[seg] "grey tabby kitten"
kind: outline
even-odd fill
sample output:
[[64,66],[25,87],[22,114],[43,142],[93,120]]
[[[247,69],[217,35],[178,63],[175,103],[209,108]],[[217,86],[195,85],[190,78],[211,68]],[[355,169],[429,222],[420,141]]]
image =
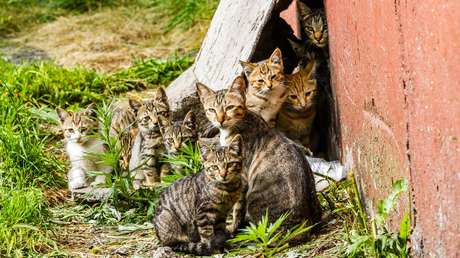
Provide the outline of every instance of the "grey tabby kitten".
[[226,230],[226,219],[236,201],[240,198],[242,187],[241,179],[242,161],[242,140],[240,135],[235,135],[229,142],[228,147],[222,147],[212,139],[199,141],[201,156],[204,168],[202,172],[188,176],[175,182],[161,194],[160,201],[157,207],[153,222],[157,236],[162,246],[169,246],[174,250],[203,255],[210,255],[214,253],[223,251],[223,246],[229,235]]
[[[221,144],[225,146],[234,134],[241,134],[243,141],[243,175],[244,181],[247,186],[247,192],[240,204],[246,212],[246,218],[248,222],[257,223],[268,209],[269,218],[272,223],[284,213],[292,212],[284,225],[286,229],[307,219],[313,224],[319,221],[321,216],[321,208],[317,199],[313,175],[309,165],[298,145],[277,131],[270,128],[263,119],[246,108],[245,99],[245,92],[246,86],[244,78],[239,76],[234,81],[227,91],[215,92],[203,84],[197,83],[197,91],[207,116],[213,125],[219,128]],[[234,228],[237,228],[238,222]]]
[[325,48],[328,43],[328,30],[325,13],[323,9],[311,9],[305,4],[299,1],[298,4],[300,15],[300,22],[302,26],[303,31],[307,38],[307,40],[310,44],[315,46],[319,48]]
[[116,138],[118,146],[121,150],[121,154],[120,167],[124,169],[128,169],[129,165],[129,160],[131,156],[132,147],[137,133],[136,116],[136,111],[130,105],[128,100],[124,100],[116,102],[111,105],[112,116],[110,128],[109,135]]
[[185,146],[189,143],[196,143],[198,136],[197,126],[195,116],[193,112],[189,111],[186,115],[183,121],[172,122],[169,120],[165,120],[160,116],[160,124],[161,122],[160,130],[162,134],[165,147],[168,154],[176,154],[181,148]]
[[304,42],[301,42],[288,39],[299,61],[299,65],[298,69],[302,68],[308,64],[311,60],[315,59],[319,65],[319,63],[324,63],[328,64],[329,55],[328,50],[328,31],[326,17],[323,9],[311,9],[305,4],[301,2],[298,2],[299,13],[300,17],[300,22],[302,29],[302,33],[306,38]]
[[[105,175],[111,173],[112,168],[103,164],[100,160],[97,160],[97,155],[91,155],[92,153],[99,154],[106,151],[104,144],[100,139],[94,137],[93,134],[97,132],[98,127],[98,123],[94,117],[95,113],[93,109],[93,105],[89,105],[85,110],[78,112],[68,112],[61,108],[57,108],[57,112],[65,139],[65,146],[67,154],[69,158],[71,167],[67,175],[68,179],[68,187],[71,192],[81,188],[87,187],[88,183],[97,184],[105,183]],[[87,173],[96,171],[104,173],[95,177],[90,177]]]
[[160,181],[161,172],[168,170],[164,164],[161,164],[160,159],[165,152],[162,136],[160,130],[160,116],[164,121],[169,119],[169,107],[164,89],[158,88],[150,99],[140,102],[134,100],[130,100],[131,108],[137,112],[137,118],[138,132],[135,139],[129,164],[129,168],[134,178],[134,186],[136,190],[142,186],[151,187]]

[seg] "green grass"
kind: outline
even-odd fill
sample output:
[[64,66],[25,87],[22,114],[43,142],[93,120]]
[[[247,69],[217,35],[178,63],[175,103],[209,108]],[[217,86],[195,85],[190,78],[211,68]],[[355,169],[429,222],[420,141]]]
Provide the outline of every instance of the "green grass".
[[21,31],[25,31],[38,24],[49,22],[54,20],[58,17],[74,13],[79,13],[103,8],[101,7],[131,4],[141,4],[136,0],[0,0],[0,35],[7,35]]
[[192,174],[197,173],[202,170],[202,165],[200,153],[198,146],[195,144],[189,144],[182,148],[178,153],[174,154],[165,155],[162,161],[169,164],[174,168],[180,168],[178,169],[173,169],[170,175],[163,177],[162,180],[165,186],[167,186],[176,181],[184,177]]
[[36,188],[19,189],[15,188],[1,187],[0,192],[0,256],[10,257],[14,256],[18,257],[31,254],[38,252],[44,252],[49,251],[55,247],[55,242],[51,240],[49,232],[46,229],[48,214],[42,191]]
[[154,6],[161,10],[171,17],[165,28],[166,31],[168,31],[176,27],[176,26],[180,26],[184,29],[188,29],[195,23],[200,20],[210,20],[212,17],[217,6],[219,2],[218,0],[152,0]]
[[[290,215],[289,213],[284,214],[273,223],[269,223],[268,214],[268,210],[262,219],[256,224],[250,223],[250,225],[243,229],[233,238],[227,242],[231,244],[237,244],[241,247],[243,247],[249,251],[249,253],[255,253],[260,254],[267,258],[272,257],[276,257],[275,255],[285,250],[289,247],[289,242],[297,237],[310,231],[313,226],[307,226],[307,221],[292,228],[286,231],[278,231],[284,222]],[[246,251],[239,249],[237,253],[243,253]]]
[[[56,129],[58,120],[53,109],[57,106],[76,108],[85,106],[91,102],[96,102],[104,109],[103,103],[125,91],[166,84],[177,76],[192,63],[192,57],[173,57],[166,60],[153,59],[136,62],[134,66],[124,71],[114,74],[102,74],[81,67],[66,69],[48,62],[17,65],[8,63],[0,59],[0,230],[0,256],[27,256],[46,253],[56,248],[50,233],[48,207],[43,196],[44,190],[66,187],[64,176],[68,168],[62,158],[62,145]],[[117,166],[116,160],[119,154],[110,139],[105,138],[111,149],[104,162],[112,162],[116,170],[108,184],[112,191],[110,200],[92,207],[86,218],[101,224],[114,224],[122,221],[128,223],[139,223],[151,219],[155,202],[158,198],[160,191],[132,191],[130,180]],[[108,118],[101,115],[101,121],[107,123]]]

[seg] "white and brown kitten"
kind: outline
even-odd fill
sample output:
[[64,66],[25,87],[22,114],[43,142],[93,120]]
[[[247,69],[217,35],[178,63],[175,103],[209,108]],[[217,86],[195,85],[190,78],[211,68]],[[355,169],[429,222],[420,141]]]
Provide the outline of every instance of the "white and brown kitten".
[[[77,189],[87,187],[89,183],[97,185],[105,182],[105,176],[111,173],[112,168],[104,164],[96,156],[91,154],[100,154],[106,151],[104,144],[100,139],[96,138],[93,134],[97,132],[98,127],[98,123],[94,117],[93,105],[89,105],[85,110],[78,112],[68,112],[61,108],[57,108],[57,113],[59,117],[61,126],[65,139],[65,146],[71,167],[68,173],[68,187],[71,192]],[[87,173],[96,171],[104,173],[95,177],[90,177]]]

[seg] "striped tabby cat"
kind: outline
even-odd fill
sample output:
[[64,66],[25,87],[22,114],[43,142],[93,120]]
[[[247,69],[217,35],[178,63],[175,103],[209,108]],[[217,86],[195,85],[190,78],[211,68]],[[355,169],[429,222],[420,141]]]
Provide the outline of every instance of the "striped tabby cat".
[[256,64],[254,63],[240,61],[249,84],[247,91],[246,102],[247,108],[259,115],[267,122],[270,127],[274,127],[276,122],[276,118],[284,100],[285,100],[287,87],[286,84],[281,50],[276,48],[269,59]]
[[160,116],[165,121],[169,119],[169,107],[166,95],[162,88],[158,88],[153,94],[150,99],[140,102],[134,100],[130,100],[130,105],[132,109],[136,111],[137,115],[138,132],[135,139],[129,164],[129,169],[133,175],[134,179],[134,187],[137,189],[143,185],[149,187],[160,181],[160,176],[162,171],[167,171],[166,166],[160,163],[160,156],[165,153],[165,149],[162,136],[160,130]]
[[168,154],[175,154],[183,147],[188,143],[196,143],[198,136],[197,126],[194,114],[191,110],[186,115],[183,121],[171,122],[170,120],[162,121],[163,119],[160,117],[161,124],[160,129],[163,139],[166,150]]
[[283,105],[278,117],[277,128],[281,131],[285,133],[287,137],[299,143],[310,150],[315,153],[318,142],[318,135],[312,132],[313,124],[317,112],[318,90],[316,81],[313,77],[316,64],[313,59],[305,68],[301,68],[297,73],[287,76],[289,84],[288,97]]
[[226,219],[234,204],[240,197],[242,186],[241,180],[242,158],[241,146],[242,140],[240,135],[236,135],[230,141],[228,147],[222,147],[212,139],[200,140],[199,144],[204,168],[202,172],[188,176],[175,182],[161,194],[160,201],[156,209],[155,216],[153,221],[157,236],[162,246],[169,246],[174,250],[203,255],[209,255],[223,250],[224,243],[229,237],[226,228]]
[[298,145],[267,125],[265,121],[253,112],[247,110],[245,102],[245,79],[239,75],[234,81],[227,91],[215,92],[203,84],[197,83],[197,91],[207,116],[213,125],[219,128],[221,144],[226,145],[233,135],[239,133],[243,139],[243,177],[248,190],[241,204],[246,213],[246,219],[250,222],[255,223],[261,219],[267,209],[269,213],[270,221],[273,222],[284,213],[292,212],[284,226],[288,228],[307,219],[312,223],[320,221],[321,209],[316,194],[313,175],[309,165]]
[[300,22],[304,33],[309,43],[319,48],[325,48],[328,43],[328,30],[325,13],[323,9],[311,9],[305,4],[299,1],[298,4],[300,15]]
[[[95,117],[95,113],[91,104],[85,110],[78,112],[68,112],[61,108],[56,109],[60,122],[61,128],[64,134],[66,151],[69,158],[71,167],[67,175],[68,179],[68,188],[72,193],[77,189],[87,187],[88,183],[99,184],[105,182],[105,175],[111,172],[112,168],[103,164],[93,156],[89,154],[93,153],[100,154],[106,151],[103,141],[91,136],[98,131],[98,123]],[[90,177],[87,173],[95,171],[105,172],[95,177]]]
[[111,123],[109,133],[110,137],[114,137],[118,140],[117,142],[118,146],[121,150],[120,157],[121,155],[120,166],[124,169],[128,169],[129,165],[129,160],[131,156],[132,147],[137,133],[136,116],[136,111],[132,109],[128,101],[123,100],[116,102],[111,105],[112,115]]

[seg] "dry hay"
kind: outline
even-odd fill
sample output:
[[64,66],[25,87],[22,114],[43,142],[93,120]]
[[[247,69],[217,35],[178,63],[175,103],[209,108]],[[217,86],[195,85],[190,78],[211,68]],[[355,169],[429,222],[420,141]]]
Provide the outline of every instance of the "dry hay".
[[53,59],[59,64],[68,67],[79,65],[105,72],[110,72],[129,67],[134,58],[165,57],[173,54],[178,51],[187,52],[193,49],[198,49],[207,30],[208,21],[199,22],[189,29],[184,31],[180,28],[176,28],[166,34],[163,29],[168,18],[157,13],[154,8],[147,9],[136,7],[121,7],[114,9],[105,9],[97,13],[60,17],[56,21],[45,24],[15,40],[19,44],[45,51],[49,57]]
[[152,229],[143,229],[125,234],[119,232],[116,227],[103,226],[99,226],[83,224],[69,224],[61,226],[55,230],[56,238],[59,245],[60,249],[72,256],[79,257],[86,257],[89,255],[92,257],[107,257],[108,254],[111,257],[123,257],[136,255],[151,256],[158,246],[158,242]]

